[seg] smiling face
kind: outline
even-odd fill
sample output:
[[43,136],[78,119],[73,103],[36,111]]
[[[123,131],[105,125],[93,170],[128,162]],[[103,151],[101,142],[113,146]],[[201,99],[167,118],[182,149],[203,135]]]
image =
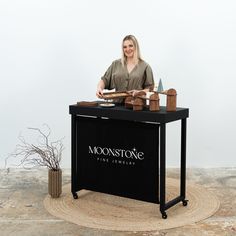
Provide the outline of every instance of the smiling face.
[[132,40],[125,40],[123,43],[123,49],[124,55],[128,58],[133,58],[135,49],[134,42],[133,44]]

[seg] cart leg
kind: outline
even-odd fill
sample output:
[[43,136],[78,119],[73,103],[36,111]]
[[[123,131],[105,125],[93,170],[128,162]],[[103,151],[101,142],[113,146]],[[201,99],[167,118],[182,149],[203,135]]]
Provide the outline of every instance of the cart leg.
[[159,178],[160,184],[159,192],[160,196],[160,211],[162,215],[162,218],[165,219],[167,218],[167,215],[165,211],[166,209],[166,202],[165,198],[166,192],[166,155],[165,151],[166,147],[166,126],[164,123],[160,125],[160,180]]
[[181,178],[180,185],[181,191],[180,193],[184,200],[182,200],[183,207],[188,205],[188,200],[185,199],[186,195],[186,136],[187,122],[186,118],[181,120],[181,175],[180,180]]

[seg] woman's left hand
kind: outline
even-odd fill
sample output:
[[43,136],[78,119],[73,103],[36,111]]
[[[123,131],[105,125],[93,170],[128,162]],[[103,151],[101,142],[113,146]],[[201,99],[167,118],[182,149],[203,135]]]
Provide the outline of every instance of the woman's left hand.
[[132,94],[133,97],[137,95],[139,92],[144,91],[142,90],[131,90],[127,92],[131,94]]

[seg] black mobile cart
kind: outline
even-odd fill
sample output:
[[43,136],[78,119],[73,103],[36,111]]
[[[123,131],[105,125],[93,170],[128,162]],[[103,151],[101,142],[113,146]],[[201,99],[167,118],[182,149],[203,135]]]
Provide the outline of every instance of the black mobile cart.
[[[165,107],[161,107],[160,111],[156,112],[151,112],[147,110],[139,111],[134,111],[118,105],[112,108],[103,108],[98,106],[88,107],[73,105],[69,105],[69,111],[71,115],[72,152],[71,159],[72,181],[71,189],[74,199],[78,199],[77,191],[84,189],[106,193],[150,202],[160,204],[160,211],[163,219],[167,218],[166,210],[181,201],[185,207],[188,201],[185,199],[186,187],[186,125],[189,114],[189,109],[185,108],[178,108],[173,112],[166,112]],[[181,122],[180,187],[180,195],[166,203],[166,124],[179,120]]]

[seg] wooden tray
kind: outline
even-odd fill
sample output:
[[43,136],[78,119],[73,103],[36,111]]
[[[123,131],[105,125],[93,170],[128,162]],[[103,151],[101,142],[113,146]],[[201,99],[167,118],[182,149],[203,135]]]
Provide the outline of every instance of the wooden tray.
[[122,98],[130,96],[130,94],[126,91],[119,91],[115,92],[111,92],[103,93],[103,98],[106,99],[111,99]]

